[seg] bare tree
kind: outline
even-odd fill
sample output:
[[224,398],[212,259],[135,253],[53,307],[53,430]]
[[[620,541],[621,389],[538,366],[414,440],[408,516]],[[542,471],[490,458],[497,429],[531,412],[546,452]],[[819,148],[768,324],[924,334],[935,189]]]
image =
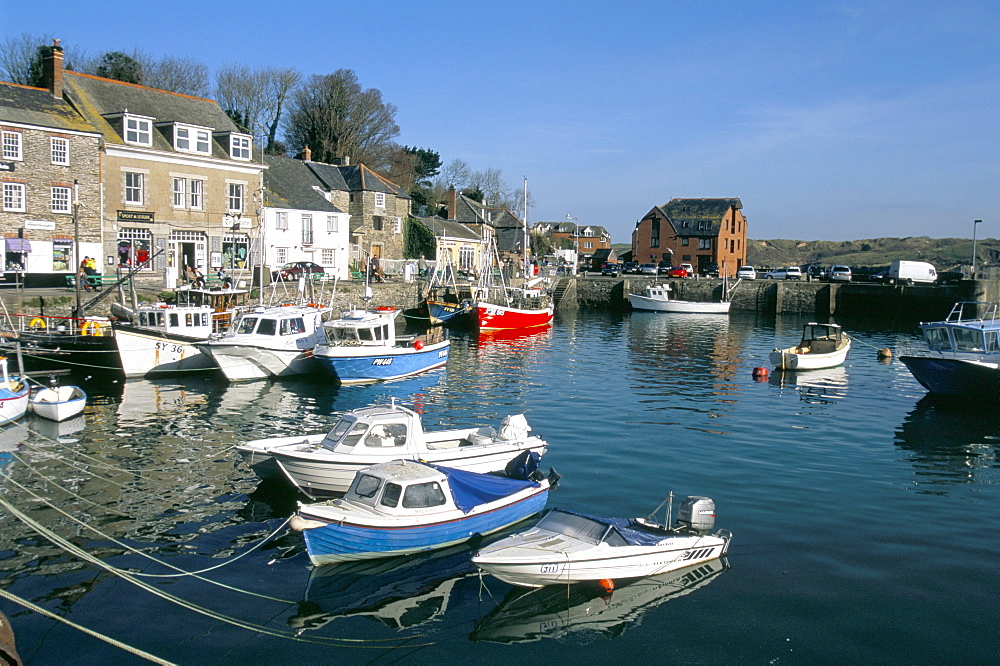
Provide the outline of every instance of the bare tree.
[[336,158],[345,156],[379,170],[388,170],[396,145],[392,140],[401,132],[395,122],[396,106],[383,102],[380,91],[373,89],[363,90],[357,80],[357,75],[351,70],[341,69],[329,75],[314,75],[292,95],[286,125],[286,136],[292,149],[299,152],[308,145],[316,160],[328,162]]
[[198,97],[207,97],[209,93],[209,79],[207,66],[190,59],[167,56],[157,61],[149,59],[144,63],[142,71],[143,85],[155,88]]
[[243,130],[254,135],[256,144],[264,146],[267,153],[276,152],[277,141],[276,136],[288,98],[301,80],[300,73],[292,69],[267,68],[254,70],[245,65],[233,64],[224,67],[216,73],[216,98],[220,105]]
[[52,44],[53,38],[48,35],[34,35],[26,32],[15,36],[10,36],[0,44],[0,76],[4,80],[15,84],[36,86],[40,83],[36,80],[40,73],[38,48],[42,46]]
[[470,180],[471,169],[465,161],[456,158],[442,169],[439,177],[435,183],[446,190],[453,185],[458,189],[461,189],[469,184]]

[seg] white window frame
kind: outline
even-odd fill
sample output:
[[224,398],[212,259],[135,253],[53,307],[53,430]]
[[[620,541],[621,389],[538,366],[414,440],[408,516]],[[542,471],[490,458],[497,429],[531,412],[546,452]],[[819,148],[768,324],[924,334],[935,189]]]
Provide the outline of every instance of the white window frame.
[[235,160],[248,161],[252,160],[252,140],[250,135],[232,133],[230,136],[230,157]]
[[9,131],[2,131],[2,159],[6,160],[23,161],[23,137],[21,132]]
[[327,233],[336,233],[338,230],[338,217],[335,215],[327,215]]
[[335,249],[329,248],[323,248],[321,254],[321,265],[330,267],[335,266]]
[[50,137],[51,155],[51,164],[69,166],[70,164],[70,143],[67,138],[59,137]]
[[202,155],[211,155],[211,129],[198,126],[179,123],[174,123],[174,147],[176,151]]
[[402,218],[397,216],[396,218],[395,216],[395,233],[398,234],[402,232]]
[[[124,179],[124,203],[127,205],[143,205],[145,200],[145,194],[144,190],[145,180],[145,174],[139,172],[127,171],[123,173]],[[134,181],[130,184],[130,180]],[[137,193],[138,197],[134,197]]]
[[204,198],[205,182],[201,179],[191,179],[189,189],[189,207],[193,210],[201,210],[205,208]]
[[313,216],[310,214],[301,214],[301,241],[303,245],[312,245],[314,241],[313,222]]
[[149,147],[152,146],[153,118],[141,116],[126,113],[123,117],[123,137],[125,142],[129,144]]
[[12,212],[26,212],[26,188],[24,184],[19,183],[3,182],[3,193],[2,210]]
[[375,192],[375,208],[384,209],[386,206],[386,197],[385,193],[381,192]]
[[51,198],[51,212],[58,214],[68,214],[72,212],[72,192],[71,188],[62,186],[53,186],[50,188]]
[[246,185],[242,183],[229,182],[227,189],[227,210],[232,213],[242,213],[245,205],[245,201]]
[[280,230],[288,230],[288,212],[275,212],[275,229]]
[[187,179],[182,177],[173,177],[172,182],[172,205],[174,208],[181,209],[185,208],[188,202],[187,195]]
[[276,262],[279,267],[287,263],[288,263],[288,248],[280,247],[275,249]]

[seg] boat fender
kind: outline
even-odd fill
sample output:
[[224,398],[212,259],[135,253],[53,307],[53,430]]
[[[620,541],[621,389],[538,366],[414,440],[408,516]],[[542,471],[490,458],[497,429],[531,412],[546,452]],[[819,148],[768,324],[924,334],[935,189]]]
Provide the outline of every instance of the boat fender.
[[424,342],[421,340],[415,340],[413,344],[413,348],[419,351],[420,350],[424,347]]
[[769,374],[769,369],[762,367],[757,367],[753,369],[752,374],[753,377],[767,377]]
[[886,347],[878,349],[878,358],[882,359],[887,358],[892,358],[892,353],[890,349]]
[[506,464],[505,471],[507,476],[514,479],[529,480],[534,472],[538,469],[538,465],[540,458],[540,454],[527,448]]
[[615,587],[614,580],[606,578],[599,581],[599,587],[606,592],[610,592],[614,591]]
[[43,329],[47,327],[45,320],[40,317],[36,317],[31,319],[29,323],[29,328],[41,328]]
[[289,522],[289,526],[293,531],[301,532],[310,529],[314,529],[319,527],[323,527],[325,523],[318,521],[306,519],[298,515],[294,515]]

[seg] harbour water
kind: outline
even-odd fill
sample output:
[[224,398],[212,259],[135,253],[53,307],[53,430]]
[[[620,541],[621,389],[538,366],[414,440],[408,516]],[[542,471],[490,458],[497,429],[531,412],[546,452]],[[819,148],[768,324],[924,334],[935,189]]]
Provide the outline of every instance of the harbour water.
[[[521,337],[454,334],[448,368],[399,382],[338,388],[305,380],[228,386],[205,374],[176,380],[132,381],[97,392],[82,419],[57,425],[30,418],[0,433],[0,471],[3,529],[0,547],[1,589],[72,622],[168,661],[183,663],[455,663],[541,663],[964,664],[997,662],[1000,576],[1000,422],[996,408],[934,403],[899,362],[880,363],[875,349],[920,345],[914,330],[841,321],[856,341],[844,368],[755,380],[751,369],[766,366],[768,351],[797,342],[804,319],[583,313],[557,318],[551,331]],[[325,430],[333,413],[393,398],[422,411],[426,427],[496,424],[508,413],[522,412],[551,446],[542,463],[564,475],[549,505],[606,515],[647,515],[668,495],[705,495],[716,500],[719,526],[735,533],[727,563],[621,586],[609,596],[580,588],[525,594],[473,570],[463,547],[423,557],[311,569],[300,536],[283,526],[298,498],[279,484],[261,486],[231,447],[246,439]],[[140,657],[2,598],[0,608],[12,621],[21,658],[29,664],[143,663]]]

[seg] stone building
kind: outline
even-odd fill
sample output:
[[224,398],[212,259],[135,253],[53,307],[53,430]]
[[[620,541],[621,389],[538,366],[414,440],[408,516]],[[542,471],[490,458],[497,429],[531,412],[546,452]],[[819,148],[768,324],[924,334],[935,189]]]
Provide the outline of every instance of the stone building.
[[632,260],[642,263],[668,261],[672,264],[691,263],[698,273],[703,273],[709,264],[718,264],[720,276],[734,277],[739,266],[745,263],[747,248],[747,223],[742,211],[742,203],[739,198],[718,198],[686,199],[676,198],[661,206],[654,207],[637,223],[632,235]]
[[45,63],[49,86],[43,89],[0,82],[0,181],[2,185],[2,205],[0,215],[4,254],[2,267],[5,282],[19,281],[29,286],[65,285],[65,275],[75,275],[82,257],[102,257],[101,232],[100,135],[95,128],[80,117],[62,95],[62,49],[57,43],[49,48]]

